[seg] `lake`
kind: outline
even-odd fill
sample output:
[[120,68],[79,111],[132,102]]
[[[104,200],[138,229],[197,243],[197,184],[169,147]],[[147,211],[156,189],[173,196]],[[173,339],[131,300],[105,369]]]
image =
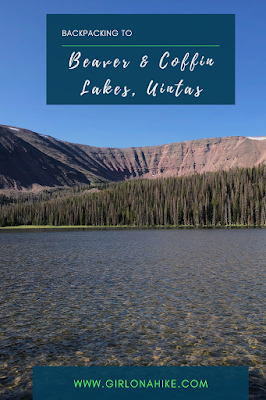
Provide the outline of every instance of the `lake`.
[[266,229],[85,229],[75,230],[67,229],[39,230],[0,230],[0,393],[3,399],[32,399],[32,366],[81,365],[153,366],[157,365],[200,366],[248,365],[250,369],[250,399],[266,399]]

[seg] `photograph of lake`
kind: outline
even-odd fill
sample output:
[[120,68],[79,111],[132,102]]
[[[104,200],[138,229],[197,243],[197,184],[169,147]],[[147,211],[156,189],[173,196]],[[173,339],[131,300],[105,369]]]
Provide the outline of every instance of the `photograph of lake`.
[[163,0],[74,0],[0,0],[0,381],[0,400],[266,400],[266,157],[265,81],[266,1],[242,0]]
[[48,366],[104,366],[112,365],[119,366],[232,366],[245,365],[250,367],[250,399],[264,399],[266,391],[265,378],[266,310],[265,306],[266,278],[265,262],[266,256],[266,229],[141,229],[72,229],[0,230],[0,263],[1,267],[0,294],[1,317],[0,321],[1,387],[2,398],[30,399],[32,388],[32,367],[37,365]]

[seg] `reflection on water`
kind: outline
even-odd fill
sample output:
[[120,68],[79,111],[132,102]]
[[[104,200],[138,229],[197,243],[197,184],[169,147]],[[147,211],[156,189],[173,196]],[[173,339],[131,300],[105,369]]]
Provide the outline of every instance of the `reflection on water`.
[[204,365],[248,365],[250,369],[251,398],[266,399],[265,375],[266,371],[266,309],[265,305],[266,283],[266,230],[261,229],[225,230],[211,230],[138,229],[134,230],[1,231],[0,236],[0,390],[3,399],[32,399],[32,366],[39,365],[121,365],[177,365],[181,366]]

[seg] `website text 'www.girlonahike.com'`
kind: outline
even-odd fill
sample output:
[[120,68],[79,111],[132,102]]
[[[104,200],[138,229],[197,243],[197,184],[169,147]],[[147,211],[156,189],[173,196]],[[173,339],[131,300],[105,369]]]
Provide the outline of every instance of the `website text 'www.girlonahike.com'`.
[[182,381],[178,381],[175,379],[149,380],[129,379],[131,380],[118,379],[96,380],[91,379],[86,380],[82,379],[74,379],[73,381],[75,389],[76,388],[103,389],[103,388],[112,389],[114,388],[119,389],[150,388],[159,389],[178,389],[182,388],[185,389],[190,388],[197,389],[208,389],[208,383],[206,379],[199,380],[195,379],[189,380],[184,378]]
[[33,400],[58,400],[58,398],[66,400],[125,400],[145,400],[149,399],[156,400],[171,400],[175,399],[184,400],[248,400],[248,367],[241,366],[215,367],[185,367],[171,366],[145,367],[137,366],[133,367],[115,366],[66,367],[62,366],[54,367],[37,367],[33,368]]

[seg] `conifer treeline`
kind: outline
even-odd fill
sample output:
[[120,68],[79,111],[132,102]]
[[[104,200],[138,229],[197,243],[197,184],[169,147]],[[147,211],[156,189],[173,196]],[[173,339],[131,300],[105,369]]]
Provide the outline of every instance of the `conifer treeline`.
[[134,180],[100,186],[100,192],[91,194],[84,192],[84,188],[73,190],[67,194],[60,193],[20,196],[16,195],[16,199],[1,196],[0,201],[0,226],[37,225],[55,225],[122,226],[126,225],[131,226],[232,226],[236,225],[257,226],[266,226],[266,166],[259,166],[255,168],[213,172],[183,177],[161,178],[153,180]]

